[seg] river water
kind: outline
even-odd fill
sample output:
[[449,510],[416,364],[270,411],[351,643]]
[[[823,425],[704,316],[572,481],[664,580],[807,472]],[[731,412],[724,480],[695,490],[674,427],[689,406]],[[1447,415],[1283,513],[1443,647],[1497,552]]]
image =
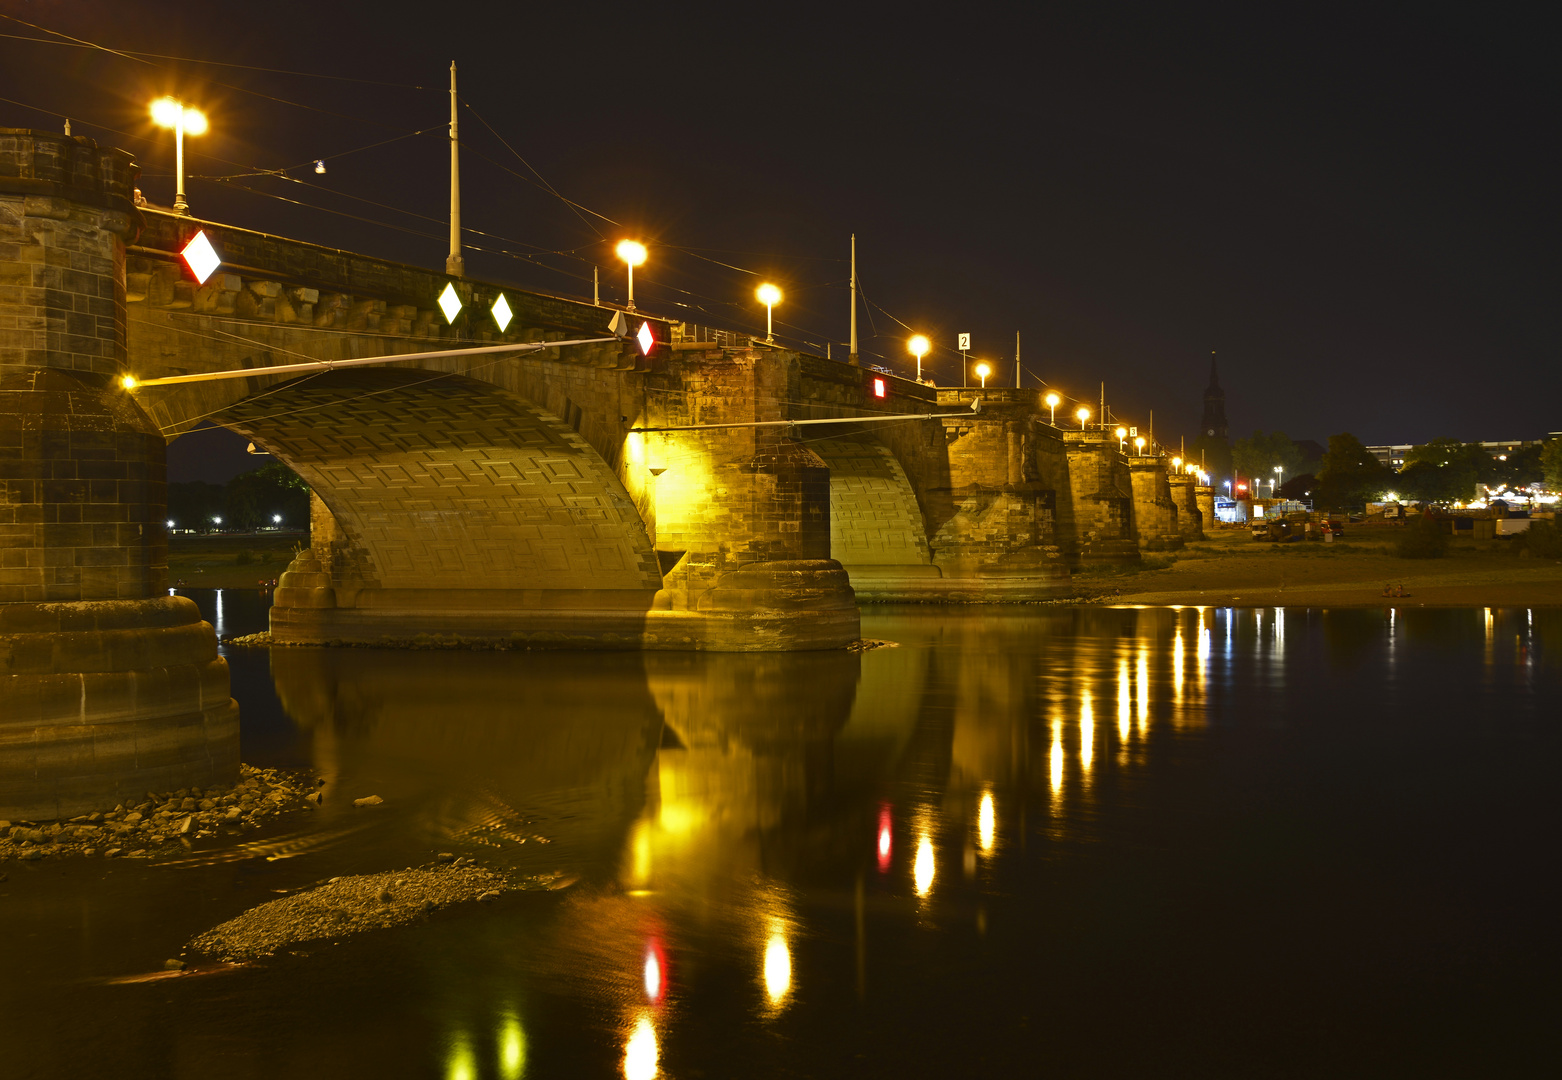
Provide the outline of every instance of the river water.
[[[326,781],[324,807],[239,839],[208,840],[176,864],[81,859],[9,864],[0,887],[0,1076],[79,1077],[732,1077],[1512,1074],[1554,1056],[1558,893],[1556,756],[1562,709],[1562,610],[934,609],[866,609],[863,634],[895,644],[867,652],[775,655],[228,650],[247,763],[312,770]],[[277,896],[335,876],[424,864],[442,850],[522,873],[565,872],[575,885],[440,911],[422,925],[382,931],[221,973],[147,979],[193,935]],[[252,592],[189,592],[225,636],[262,628],[265,601]]]

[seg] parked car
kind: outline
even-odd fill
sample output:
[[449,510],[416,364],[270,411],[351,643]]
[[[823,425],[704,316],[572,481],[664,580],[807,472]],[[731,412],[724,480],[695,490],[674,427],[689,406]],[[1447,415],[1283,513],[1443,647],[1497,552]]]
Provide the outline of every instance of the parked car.
[[1326,535],[1332,535],[1338,537],[1344,535],[1344,526],[1342,522],[1335,520],[1320,522],[1319,527],[1320,532]]

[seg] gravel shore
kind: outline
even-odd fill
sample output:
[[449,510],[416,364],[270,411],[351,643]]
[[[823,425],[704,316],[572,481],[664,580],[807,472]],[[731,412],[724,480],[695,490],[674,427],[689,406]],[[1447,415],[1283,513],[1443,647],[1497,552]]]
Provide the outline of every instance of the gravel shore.
[[164,852],[180,851],[192,841],[221,834],[234,835],[259,827],[272,817],[314,806],[308,799],[318,784],[307,776],[241,765],[239,782],[232,788],[189,788],[160,794],[148,792],[145,801],[129,806],[122,804],[109,811],[78,816],[69,820],[43,823],[0,821],[0,859],[36,860],[54,856],[153,857]]

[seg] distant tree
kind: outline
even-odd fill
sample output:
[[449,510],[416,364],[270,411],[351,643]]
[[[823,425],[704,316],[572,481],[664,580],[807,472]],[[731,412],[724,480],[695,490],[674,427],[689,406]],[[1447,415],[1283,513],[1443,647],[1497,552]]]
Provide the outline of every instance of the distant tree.
[[1491,459],[1494,478],[1486,483],[1513,488],[1525,488],[1544,482],[1545,472],[1543,460],[1544,444],[1534,444],[1504,455],[1506,460]]
[[1294,442],[1284,432],[1278,431],[1267,434],[1258,429],[1251,437],[1237,440],[1232,449],[1233,465],[1238,475],[1253,481],[1268,481],[1277,479],[1274,471],[1277,466],[1283,470],[1282,478],[1299,472],[1303,461],[1303,455]]
[[1361,509],[1366,502],[1378,499],[1386,490],[1390,490],[1395,477],[1391,471],[1374,457],[1354,435],[1344,433],[1330,437],[1315,491],[1317,501],[1324,507],[1337,510]]
[[174,522],[174,528],[208,531],[213,527],[213,518],[224,515],[224,486],[198,481],[168,484],[167,503],[167,518]]
[[274,516],[281,516],[283,524],[292,527],[302,527],[308,524],[309,506],[309,488],[299,476],[283,464],[274,464],[235,477],[225,486],[224,505],[228,522],[236,527],[250,529],[273,524]]
[[1562,437],[1551,439],[1543,445],[1541,453],[1541,462],[1543,469],[1545,483],[1553,489],[1562,489]]
[[1492,483],[1497,479],[1494,460],[1477,444],[1464,444],[1455,439],[1439,438],[1428,443],[1415,446],[1406,454],[1401,476],[1415,467],[1412,482],[1428,494],[1414,496],[1420,501],[1467,501],[1476,498],[1478,482]]

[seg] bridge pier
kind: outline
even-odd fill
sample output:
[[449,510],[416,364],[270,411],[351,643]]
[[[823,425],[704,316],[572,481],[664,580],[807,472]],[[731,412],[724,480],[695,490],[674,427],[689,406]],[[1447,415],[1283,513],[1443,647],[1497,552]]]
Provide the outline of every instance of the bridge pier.
[[1181,548],[1184,543],[1178,506],[1172,496],[1165,459],[1158,456],[1132,456],[1128,458],[1131,481],[1133,486],[1135,524],[1141,550],[1159,551]]
[[1073,495],[1075,527],[1080,562],[1131,562],[1141,558],[1135,514],[1134,486],[1127,457],[1121,452],[1116,439],[1103,430],[1088,430],[1062,432],[1067,449],[1067,461]]
[[1197,500],[1197,481],[1193,475],[1185,472],[1167,474],[1172,498],[1177,507],[1179,532],[1184,541],[1199,541],[1205,538],[1203,527],[1205,519]]
[[166,596],[165,456],[160,430],[117,382],[126,362],[124,244],[139,222],[131,197],[136,167],[123,151],[99,149],[91,140],[20,129],[0,129],[0,542],[0,817],[42,821],[141,800],[147,791],[233,783],[238,770],[238,714],[212,630],[189,600]]

